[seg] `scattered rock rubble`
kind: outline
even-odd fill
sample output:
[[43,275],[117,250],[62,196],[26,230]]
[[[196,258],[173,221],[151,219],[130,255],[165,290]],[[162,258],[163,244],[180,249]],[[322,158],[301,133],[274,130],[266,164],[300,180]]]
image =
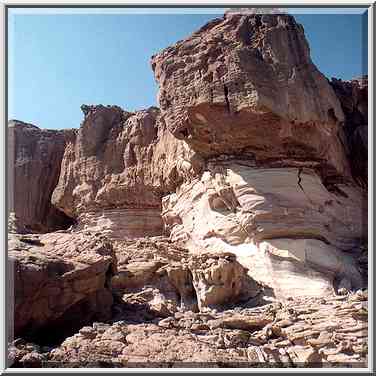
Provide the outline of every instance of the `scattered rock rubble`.
[[230,367],[365,367],[367,363],[368,301],[367,290],[360,290],[355,293],[317,298],[290,299],[285,302],[276,302],[253,308],[244,308],[240,306],[233,309],[221,311],[207,309],[203,312],[179,311],[166,319],[154,315],[144,306],[133,303],[118,317],[107,323],[96,323],[82,328],[73,336],[68,338],[59,346],[54,348],[42,347],[19,340],[12,344],[10,352],[15,362],[21,366],[48,367]]

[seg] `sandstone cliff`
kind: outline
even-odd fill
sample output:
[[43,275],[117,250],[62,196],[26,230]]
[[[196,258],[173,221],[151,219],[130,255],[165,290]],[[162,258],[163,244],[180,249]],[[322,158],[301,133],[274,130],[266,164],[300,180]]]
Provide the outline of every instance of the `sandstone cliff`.
[[341,138],[344,116],[340,102],[328,81],[312,63],[303,28],[289,15],[245,15],[230,13],[223,18],[212,21],[188,38],[152,57],[152,66],[160,87],[159,100],[162,114],[170,131],[177,137],[184,140],[204,160],[205,166],[202,174],[163,199],[163,216],[173,240],[184,242],[189,248],[220,249],[236,253],[243,264],[249,268],[251,276],[272,286],[275,294],[281,297],[291,294],[321,294],[333,286],[359,287],[363,282],[352,254],[357,256],[361,242],[366,237],[365,206],[366,193],[352,180],[350,167]]
[[27,231],[43,232],[56,230],[70,225],[70,219],[51,204],[51,196],[59,179],[61,163],[67,141],[74,136],[75,130],[56,131],[40,129],[33,125],[14,120],[8,123],[8,193],[9,211],[14,213],[17,220],[17,226]]
[[[52,197],[53,204],[69,216],[75,218],[79,225],[106,230],[114,237],[139,237],[145,235],[160,235],[163,230],[161,215],[161,199],[163,195],[174,190],[183,178],[184,172],[180,167],[186,158],[190,159],[194,153],[188,149],[184,143],[175,139],[166,129],[160,116],[160,111],[156,108],[130,113],[115,106],[83,106],[85,118],[76,136],[68,144],[65,150],[60,177]],[[185,174],[190,173],[189,168]]]
[[343,127],[344,139],[344,145],[351,165],[351,169],[354,179],[362,186],[367,189],[368,143],[368,78],[366,76],[361,78],[347,81],[332,79],[331,84],[335,92],[339,99],[345,115],[345,122]]
[[230,13],[222,19],[213,20],[190,37],[166,49],[152,58],[152,66],[160,87],[159,103],[167,125],[175,136],[186,141],[192,148],[206,157],[227,154],[253,154],[259,164],[268,165],[276,161],[285,165],[295,165],[297,161],[303,161],[306,166],[315,166],[326,177],[338,174],[345,176],[349,175],[348,166],[340,141],[337,136],[339,123],[345,119],[340,104],[328,81],[317,69],[310,59],[309,49],[302,26],[289,15],[243,15]]

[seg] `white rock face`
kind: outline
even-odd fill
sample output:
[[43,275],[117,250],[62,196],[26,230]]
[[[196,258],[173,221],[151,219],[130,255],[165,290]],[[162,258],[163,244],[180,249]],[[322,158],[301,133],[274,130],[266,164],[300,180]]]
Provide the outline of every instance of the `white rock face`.
[[341,284],[357,287],[361,284],[361,278],[351,255],[351,250],[356,249],[360,239],[364,234],[364,223],[362,223],[362,197],[356,186],[346,185],[336,185],[336,193],[329,192],[314,171],[309,169],[285,168],[262,169],[243,166],[237,162],[216,164],[203,174],[201,178],[184,185],[174,194],[167,196],[163,202],[163,218],[170,233],[171,240],[184,242],[191,250],[203,249],[211,251],[229,251],[238,255],[238,261],[248,268],[251,277],[269,286],[279,297],[291,295],[320,295]]
[[78,227],[86,230],[97,231],[102,233],[112,239],[136,238],[144,236],[157,236],[161,234],[163,230],[163,222],[160,214],[160,210],[156,209],[104,209],[98,211],[82,213],[78,218]]

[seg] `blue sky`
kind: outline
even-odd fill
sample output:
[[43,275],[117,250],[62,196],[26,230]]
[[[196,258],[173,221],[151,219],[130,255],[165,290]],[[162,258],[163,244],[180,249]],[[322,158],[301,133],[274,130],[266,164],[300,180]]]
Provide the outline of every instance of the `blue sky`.
[[[82,14],[38,14],[38,10],[24,12],[11,10],[9,16],[9,42],[8,46],[9,80],[9,118],[32,123],[42,128],[60,129],[65,128],[78,128],[83,116],[80,108],[81,104],[115,104],[131,111],[157,105],[156,99],[157,87],[150,64],[150,57],[162,49],[189,35],[211,19],[222,16],[223,12],[199,14],[197,8],[194,14],[184,14],[182,9],[179,14],[102,14]],[[311,55],[314,62],[326,76],[348,79],[362,75],[367,68],[364,51],[366,26],[364,22],[366,17],[359,14],[312,14],[305,8],[304,13],[294,14],[298,22],[302,23],[311,48]]]

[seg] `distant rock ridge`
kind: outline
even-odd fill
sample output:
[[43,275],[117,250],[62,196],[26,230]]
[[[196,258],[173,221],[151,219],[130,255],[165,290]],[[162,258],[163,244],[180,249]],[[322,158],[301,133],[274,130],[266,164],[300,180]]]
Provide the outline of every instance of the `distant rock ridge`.
[[15,213],[18,225],[26,231],[47,232],[71,225],[71,219],[51,204],[51,197],[59,178],[61,164],[66,144],[75,134],[76,130],[49,130],[41,129],[31,124],[12,119],[8,124],[8,199],[9,211]]

